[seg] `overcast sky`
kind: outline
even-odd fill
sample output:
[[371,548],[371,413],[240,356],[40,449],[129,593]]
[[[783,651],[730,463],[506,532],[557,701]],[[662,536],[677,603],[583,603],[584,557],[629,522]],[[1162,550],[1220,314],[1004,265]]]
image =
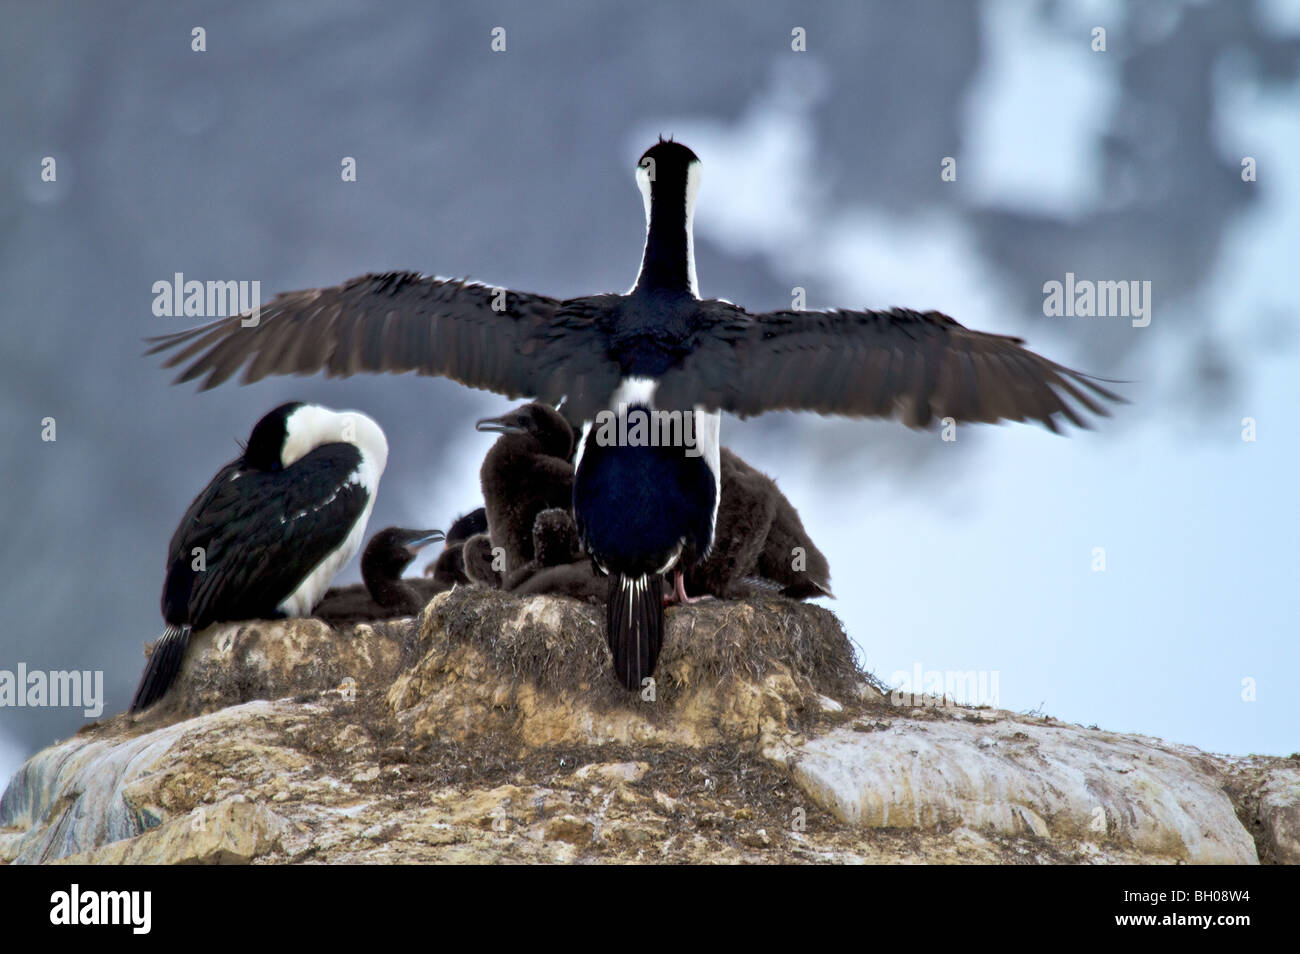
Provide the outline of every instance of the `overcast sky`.
[[[264,411],[290,398],[364,410],[385,426],[393,450],[371,525],[443,526],[478,502],[477,469],[490,440],[470,423],[510,402],[443,381],[416,378],[280,379],[198,394],[141,356],[141,338],[186,324],[151,315],[152,283],[172,277],[261,280],[264,295],[404,267],[563,296],[627,289],[644,240],[634,160],[661,131],[692,145],[705,164],[696,223],[700,289],[758,310],[789,306],[796,285],[811,306],[939,308],[972,328],[1020,335],[1053,360],[1116,379],[1132,402],[1092,431],[1061,438],[1029,426],[963,428],[954,443],[898,426],[787,415],[724,423],[722,440],[778,479],[831,563],[834,603],[866,666],[884,679],[915,670],[996,674],[999,705],[1235,753],[1300,750],[1296,700],[1284,678],[1297,669],[1296,408],[1300,126],[1300,18],[1287,3],[988,3],[712,4],[664,3],[646,7],[396,4],[385,15],[355,4],[5,4],[0,274],[6,289],[0,344],[4,547],[0,549],[0,668],[104,670],[109,713],[123,709],[143,667],[142,646],[160,632],[158,597],[167,542],[184,508]],[[1079,279],[1151,282],[1151,321],[1045,316],[1044,283]],[[69,709],[0,709],[0,775],[85,720]],[[357,158],[358,181],[340,181],[342,157]],[[40,441],[45,416],[57,419],[57,442]],[[506,27],[507,50],[491,52],[493,27]],[[43,158],[57,159],[57,181],[41,181]],[[206,52],[191,50],[193,27],[206,29]],[[806,30],[807,52],[791,50],[793,28]],[[1256,441],[1242,441],[1243,418],[1256,421]],[[1254,159],[1256,181],[1242,181],[1243,158]],[[956,181],[940,178],[945,157],[955,160]]]

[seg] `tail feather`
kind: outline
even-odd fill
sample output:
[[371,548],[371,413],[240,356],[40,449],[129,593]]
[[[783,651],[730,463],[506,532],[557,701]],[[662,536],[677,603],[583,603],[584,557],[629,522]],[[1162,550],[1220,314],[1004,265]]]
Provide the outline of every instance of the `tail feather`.
[[180,670],[191,633],[191,627],[187,625],[180,626],[168,625],[154,647],[130,706],[130,713],[143,710],[164,696]]
[[662,644],[664,627],[663,588],[659,576],[654,574],[629,577],[618,573],[611,582],[607,604],[607,633],[616,676],[628,690],[640,689],[642,680],[653,673]]

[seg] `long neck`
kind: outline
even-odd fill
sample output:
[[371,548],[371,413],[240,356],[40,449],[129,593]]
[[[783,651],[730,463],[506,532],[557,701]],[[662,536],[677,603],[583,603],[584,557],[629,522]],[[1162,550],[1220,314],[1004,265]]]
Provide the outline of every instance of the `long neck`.
[[401,601],[403,592],[407,588],[399,580],[401,573],[400,566],[394,573],[387,560],[374,558],[371,553],[365,553],[361,562],[361,575],[366,589],[374,600],[382,606],[391,606]]
[[365,579],[366,588],[372,599],[378,604],[386,608],[402,610],[408,612],[418,611],[421,605],[415,591],[408,585],[400,581],[380,576],[372,576]]
[[684,191],[668,195],[655,194],[650,203],[646,245],[634,292],[666,292],[696,295],[691,229]]

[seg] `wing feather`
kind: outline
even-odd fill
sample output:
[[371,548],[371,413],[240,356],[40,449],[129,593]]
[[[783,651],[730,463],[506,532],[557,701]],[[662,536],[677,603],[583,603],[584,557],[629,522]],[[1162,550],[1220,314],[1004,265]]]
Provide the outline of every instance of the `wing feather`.
[[[368,498],[362,486],[348,480],[360,459],[355,447],[344,442],[319,446],[283,472],[240,471],[237,461],[225,466],[191,505],[174,534],[170,546],[168,572],[163,593],[163,614],[169,622],[187,622],[198,628],[227,617],[219,608],[237,603],[259,616],[272,616],[278,603],[306,577],[298,568],[315,566],[344,541],[363,512]],[[195,571],[193,567],[194,548],[203,548],[206,569]]]
[[182,367],[176,383],[200,379],[203,391],[218,386],[243,369],[242,383],[251,383],[271,375],[324,373],[333,377],[382,372],[446,376],[469,386],[495,391],[513,398],[526,395],[554,403],[565,394],[571,381],[577,379],[599,404],[616,388],[620,372],[593,317],[593,309],[610,296],[565,301],[511,290],[499,296],[494,288],[474,282],[440,279],[409,272],[364,275],[338,286],[279,294],[260,311],[256,325],[244,326],[248,315],[230,316],[200,327],[149,339],[148,355],[169,352],[164,367]]
[[724,301],[701,301],[695,335],[699,345],[663,376],[656,396],[664,407],[686,407],[698,403],[746,417],[772,410],[798,410],[858,417],[897,417],[910,426],[921,427],[948,416],[962,422],[1037,421],[1056,432],[1060,418],[1082,428],[1088,425],[1080,411],[1108,415],[1101,401],[1124,401],[1096,379],[1058,364],[1027,349],[1018,337],[969,330],[945,314],[896,308],[888,311],[784,311],[752,315]]

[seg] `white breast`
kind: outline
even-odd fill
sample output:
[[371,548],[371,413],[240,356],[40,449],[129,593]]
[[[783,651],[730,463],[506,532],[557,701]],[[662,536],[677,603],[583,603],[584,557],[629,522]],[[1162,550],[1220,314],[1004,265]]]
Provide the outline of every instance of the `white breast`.
[[380,454],[374,454],[364,446],[359,446],[361,459],[357,467],[344,483],[359,485],[367,494],[366,504],[342,544],[316,566],[277,608],[286,615],[296,617],[307,616],[328,590],[338,572],[354,557],[361,547],[377,493],[378,484],[386,463],[386,441]]
[[720,428],[721,412],[717,411],[711,412],[700,406],[695,407],[695,438],[702,457],[712,472],[715,484],[715,500],[711,520],[711,528],[716,532],[716,523],[721,494],[720,457]]

